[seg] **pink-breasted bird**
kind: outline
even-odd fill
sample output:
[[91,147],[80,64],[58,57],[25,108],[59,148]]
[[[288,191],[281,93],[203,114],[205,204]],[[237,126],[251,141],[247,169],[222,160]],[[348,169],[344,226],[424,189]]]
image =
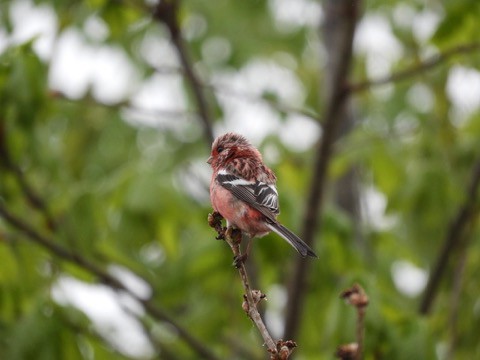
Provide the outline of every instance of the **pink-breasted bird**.
[[207,162],[212,166],[213,172],[210,187],[210,196],[213,209],[221,214],[227,221],[227,226],[232,226],[239,229],[251,239],[255,237],[261,237],[272,231],[278,234],[297,250],[304,257],[308,256],[317,257],[311,248],[296,235],[277,221],[277,216],[279,212],[279,206],[278,193],[276,187],[276,175],[263,162],[260,152],[241,135],[234,133],[227,133],[216,138],[212,145],[211,155]]

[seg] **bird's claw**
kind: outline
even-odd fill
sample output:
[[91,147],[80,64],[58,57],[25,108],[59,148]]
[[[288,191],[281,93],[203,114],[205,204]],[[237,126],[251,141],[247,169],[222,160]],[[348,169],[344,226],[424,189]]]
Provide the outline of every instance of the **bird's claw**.
[[232,242],[236,245],[240,244],[242,240],[242,231],[236,228],[228,227],[225,234],[226,237],[232,240]]
[[218,235],[216,237],[217,240],[225,240],[226,227],[222,226],[222,220],[223,218],[221,214],[217,212],[212,212],[214,213],[208,214],[208,222],[210,227],[214,228]]
[[239,267],[240,269],[241,265],[245,263],[248,257],[249,256],[245,253],[246,254],[238,255],[234,256],[233,261],[233,266],[238,269]]

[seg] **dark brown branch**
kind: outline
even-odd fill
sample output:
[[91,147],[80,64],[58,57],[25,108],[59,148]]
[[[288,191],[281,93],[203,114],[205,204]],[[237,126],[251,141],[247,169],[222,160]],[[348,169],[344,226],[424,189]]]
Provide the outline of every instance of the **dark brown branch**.
[[42,214],[45,220],[46,225],[50,230],[54,230],[56,226],[56,223],[43,199],[41,198],[29,183],[25,177],[23,172],[12,159],[6,142],[7,136],[4,120],[0,119],[0,164],[8,171],[12,173],[28,203]]
[[461,244],[464,237],[464,229],[469,222],[476,213],[476,206],[479,184],[480,186],[480,160],[478,160],[473,169],[469,186],[467,190],[465,200],[456,214],[448,229],[441,249],[430,276],[418,310],[421,314],[426,315],[430,312],[434,301],[438,292],[441,280],[448,266],[449,261],[452,255],[458,248]]
[[167,322],[175,328],[181,338],[203,359],[214,360],[218,359],[201,341],[195,338],[184,328],[178,324],[175,320],[153,303],[152,299],[145,299],[138,296],[116,278],[94,263],[88,260],[77,253],[71,251],[57,244],[48,238],[37,232],[33,227],[14,215],[0,201],[0,217],[2,218],[15,229],[24,234],[33,242],[60,259],[67,262],[72,263],[91,274],[96,276],[104,283],[114,289],[122,291],[128,294],[143,305],[146,312],[153,318],[159,321]]
[[444,51],[429,58],[415,65],[392,74],[374,79],[366,80],[351,84],[348,87],[348,91],[352,93],[355,92],[361,92],[373,87],[405,80],[432,69],[448,60],[449,59],[457,55],[466,54],[480,50],[480,43],[475,43],[460,45]]
[[[322,212],[329,165],[338,129],[345,110],[345,106],[348,95],[345,90],[352,54],[352,43],[360,2],[345,0],[330,0],[325,2],[325,37],[327,41],[327,47],[329,54],[329,59],[326,72],[329,76],[326,83],[327,93],[326,109],[323,118],[323,131],[316,157],[305,209],[302,236],[303,240],[311,247],[315,236],[320,227],[319,218]],[[295,338],[298,332],[308,281],[307,277],[309,262],[300,258],[296,262],[294,272],[289,284],[287,309],[284,333],[284,338]]]
[[182,39],[180,28],[178,22],[178,10],[179,4],[178,0],[164,0],[159,2],[153,10],[153,17],[157,20],[164,24],[169,31],[173,45],[175,47],[185,75],[188,80],[196,102],[201,120],[203,124],[205,136],[210,145],[213,141],[214,137],[213,135],[212,120],[206,96],[203,91],[201,82],[194,70],[192,62],[190,58],[183,37]]

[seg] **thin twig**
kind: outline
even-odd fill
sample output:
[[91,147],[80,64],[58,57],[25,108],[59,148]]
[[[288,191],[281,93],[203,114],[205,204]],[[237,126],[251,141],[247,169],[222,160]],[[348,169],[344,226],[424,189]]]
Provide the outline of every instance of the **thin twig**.
[[412,77],[432,69],[454,56],[468,53],[480,50],[480,43],[476,42],[475,43],[463,44],[444,51],[432,56],[424,61],[400,71],[375,79],[369,79],[348,85],[347,90],[352,93],[357,92],[361,92],[373,87],[401,81]]
[[[269,351],[274,352],[276,351],[275,343],[264,323],[257,308],[258,301],[255,301],[253,295],[253,291],[250,286],[247,272],[243,261],[239,261],[237,266],[242,282],[243,288],[244,288],[247,305],[245,310],[258,329]],[[240,242],[239,240],[227,235],[226,240],[231,248],[235,258],[240,259],[242,255],[240,248]],[[241,233],[240,238],[241,240]]]
[[153,10],[153,17],[165,25],[169,31],[172,42],[176,50],[185,75],[188,80],[196,102],[201,120],[203,124],[205,136],[209,144],[213,142],[212,116],[210,115],[210,111],[207,100],[202,88],[202,83],[193,69],[193,64],[190,58],[181,33],[177,18],[179,5],[177,0],[160,0]]
[[443,244],[428,281],[419,309],[420,314],[427,315],[431,310],[434,301],[438,292],[441,280],[447,268],[451,256],[459,247],[464,237],[464,230],[466,226],[476,213],[476,204],[479,185],[480,187],[480,158],[473,167],[470,184],[467,190],[464,202],[458,210],[446,233]]
[[273,339],[265,325],[257,308],[257,304],[266,296],[258,290],[252,290],[249,282],[248,275],[240,248],[240,244],[242,239],[242,234],[240,231],[223,227],[221,222],[223,218],[217,211],[208,215],[208,222],[211,227],[215,229],[218,235],[216,239],[223,239],[228,243],[232,250],[235,260],[234,265],[238,269],[242,282],[245,293],[244,297],[245,301],[242,305],[244,310],[258,329],[263,339],[272,360],[284,360],[288,359],[296,345],[294,341],[286,341],[280,340],[276,342]]
[[356,341],[357,342],[340,346],[337,350],[337,355],[342,359],[349,359],[360,360],[363,358],[364,328],[364,320],[366,312],[366,309],[369,303],[368,297],[362,287],[358,284],[354,284],[352,287],[342,292],[340,297],[346,300],[351,305],[356,308],[357,312]]
[[116,290],[120,290],[126,293],[142,304],[146,312],[153,318],[159,321],[167,322],[175,328],[180,338],[184,340],[201,358],[211,360],[217,360],[218,359],[201,341],[197,339],[184,328],[177,323],[172,317],[153,303],[152,299],[147,299],[140,297],[132,291],[116,278],[94,263],[81,256],[79,253],[71,251],[54,242],[50,239],[36,231],[33,227],[14,215],[0,201],[0,217],[16,229],[27,236],[31,241],[45,249],[53,255],[64,261],[74,264],[91,274],[96,276],[105,284]]

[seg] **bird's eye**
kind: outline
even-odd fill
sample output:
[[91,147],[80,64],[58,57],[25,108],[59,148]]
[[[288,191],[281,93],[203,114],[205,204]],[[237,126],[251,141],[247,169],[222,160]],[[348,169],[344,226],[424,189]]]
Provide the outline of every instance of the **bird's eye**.
[[220,153],[224,150],[224,147],[222,146],[218,146],[217,148],[217,152]]

